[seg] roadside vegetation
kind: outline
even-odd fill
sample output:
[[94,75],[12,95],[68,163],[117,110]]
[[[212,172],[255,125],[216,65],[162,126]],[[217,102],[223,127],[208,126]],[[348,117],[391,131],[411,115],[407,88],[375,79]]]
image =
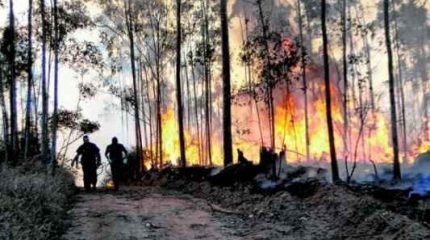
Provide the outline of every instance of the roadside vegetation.
[[11,168],[5,167],[0,170],[0,209],[0,239],[59,239],[65,228],[65,218],[69,203],[68,199],[74,192],[74,180],[72,174],[66,170],[57,167],[55,175],[46,174],[46,168],[31,166],[24,166],[17,168]]

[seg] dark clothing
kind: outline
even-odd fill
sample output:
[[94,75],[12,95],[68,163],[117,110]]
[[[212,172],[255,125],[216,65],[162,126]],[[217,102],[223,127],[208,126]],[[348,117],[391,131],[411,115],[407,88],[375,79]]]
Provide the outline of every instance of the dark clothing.
[[83,165],[83,175],[84,173],[83,179],[84,183],[84,187],[86,190],[90,190],[92,184],[94,190],[97,183],[97,167],[95,166]]
[[106,150],[106,155],[109,154],[109,158],[110,158],[112,162],[122,162],[123,156],[122,152],[126,153],[127,152],[125,148],[122,144],[112,144],[108,146]]
[[125,148],[122,144],[114,143],[113,143],[107,147],[105,155],[109,157],[111,161],[110,167],[111,166],[112,179],[114,184],[115,190],[118,190],[120,181],[122,180],[122,173],[124,168],[123,165],[123,151],[126,155],[127,152]]
[[122,179],[123,165],[122,163],[118,162],[114,162],[110,164],[111,168],[112,178],[112,182],[113,180],[115,190],[118,190],[119,186],[120,183]]
[[84,143],[78,148],[77,152],[80,156],[81,154],[81,162],[82,166],[86,166],[84,165],[91,166],[97,166],[100,162],[101,157],[100,156],[100,151],[98,147],[95,144],[91,143]]
[[90,190],[92,184],[94,190],[95,189],[97,181],[97,168],[100,163],[100,150],[95,144],[87,142],[89,143],[85,143],[79,147],[77,151],[78,155],[81,155],[81,164],[83,168],[84,177],[84,187],[86,190]]

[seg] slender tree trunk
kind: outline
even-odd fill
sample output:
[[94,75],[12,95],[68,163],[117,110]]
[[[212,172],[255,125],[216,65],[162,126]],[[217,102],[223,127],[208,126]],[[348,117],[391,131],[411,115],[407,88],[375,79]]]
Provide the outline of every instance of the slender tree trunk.
[[188,63],[186,59],[186,58],[183,59],[184,63],[184,72],[186,87],[186,93],[187,97],[186,98],[187,106],[186,110],[187,114],[187,124],[184,125],[186,125],[188,130],[191,128],[191,95],[190,82],[188,72]]
[[401,181],[401,175],[399,157],[399,149],[397,127],[397,117],[396,112],[395,93],[395,89],[393,67],[393,56],[392,51],[390,31],[389,10],[389,0],[384,0],[384,19],[385,37],[387,50],[388,60],[389,85],[389,89],[391,113],[391,129],[393,149],[393,181]]
[[231,122],[231,107],[230,66],[229,38],[226,0],[221,0],[220,10],[221,22],[222,48],[222,56],[223,78],[223,130],[224,152],[224,167],[225,167],[233,163],[232,143]]
[[[151,167],[156,167],[155,161],[154,161],[153,135],[153,116],[151,104],[150,91],[150,83],[149,79],[148,72],[144,65],[142,65],[142,66],[144,70],[145,76],[146,90],[146,94],[148,102],[149,122],[149,140],[148,138],[149,144],[149,155],[151,162]],[[152,84],[152,88],[155,98],[155,90]]]
[[326,0],[322,0],[321,5],[321,19],[322,25],[323,47],[324,71],[325,88],[326,106],[327,123],[330,152],[331,162],[332,178],[333,182],[338,182],[340,181],[337,162],[335,144],[333,123],[332,119],[331,100],[330,77],[329,68],[328,43],[326,23]]
[[45,5],[45,0],[40,0],[41,17],[42,17],[42,58],[41,62],[42,72],[41,80],[42,82],[42,117],[41,121],[42,141],[42,160],[45,164],[49,164],[49,154],[48,156],[49,148],[48,125],[48,94],[46,76],[46,53],[47,33],[48,29],[47,28],[46,18]]
[[[162,86],[162,82],[160,74],[160,44],[158,40],[157,51],[157,61],[156,59],[157,65],[157,112],[157,116],[158,146],[159,162],[160,168],[162,167],[163,163],[163,148],[162,121],[162,98],[161,94]],[[157,30],[157,39],[159,39],[159,32],[160,30],[158,25]]]
[[[260,147],[264,147],[264,140],[262,127],[261,120],[260,111],[258,105],[257,93],[253,85],[254,84],[252,71],[253,67],[252,62],[247,62],[246,65],[246,70],[249,80],[249,90],[252,95],[256,111],[259,131],[260,141]],[[245,38],[247,43],[249,39],[249,37],[248,39],[249,33],[249,20],[247,17],[245,20]]]
[[[269,82],[268,83],[266,89],[266,93],[268,112],[269,127],[271,147],[274,150],[276,146],[275,137],[275,123],[274,125],[275,119],[273,97],[273,92],[272,80],[270,79],[266,79],[264,80]],[[268,32],[268,26],[266,25],[263,11],[262,6],[262,0],[257,0],[256,4],[257,2],[260,24],[261,24],[264,41],[264,46],[267,53],[269,53],[268,35],[267,30]],[[266,58],[267,64],[270,64],[270,59],[268,55]]]
[[303,25],[301,7],[301,2],[302,1],[298,0],[297,1],[299,20],[300,41],[301,47],[301,53],[302,75],[303,86],[304,98],[304,102],[305,108],[304,106],[305,120],[305,130],[306,152],[306,160],[309,161],[310,159],[310,147],[309,126],[308,105],[308,91],[307,93],[308,88],[307,84],[306,67],[306,49],[304,45],[303,29]]
[[[397,59],[398,76],[400,95],[401,111],[401,123],[402,129],[403,145],[404,157],[404,161],[408,161],[408,146],[407,137],[408,131],[406,122],[405,103],[405,96],[404,89],[403,74],[401,60],[400,45],[400,41],[398,27],[398,22],[396,10],[394,8],[394,14],[393,19],[394,17],[395,30],[395,34],[396,44],[395,44]],[[392,0],[393,8],[395,5],[394,0],[393,2]]]
[[349,124],[349,116],[348,97],[349,85],[348,80],[348,76],[347,43],[347,5],[346,0],[343,0],[342,23],[342,51],[343,73],[344,90],[343,97],[343,108],[344,112],[343,116],[343,120],[344,126],[343,124],[344,141],[343,139],[344,145],[344,159],[348,158],[349,152],[348,148],[349,130],[348,132]]
[[32,22],[33,4],[33,0],[29,0],[28,19],[28,43],[29,41],[28,50],[27,75],[27,95],[26,104],[25,127],[25,136],[24,157],[24,161],[27,161],[29,156],[29,150],[31,127],[31,105],[33,81],[32,66],[33,62],[32,53]]
[[134,112],[135,128],[136,150],[136,157],[138,161],[138,165],[139,173],[143,172],[142,155],[142,143],[140,123],[139,105],[137,85],[136,70],[136,65],[134,41],[134,19],[132,11],[132,1],[128,0],[128,6],[126,12],[126,21],[128,37],[130,42],[130,57],[132,74],[133,84],[133,94],[135,101]]
[[180,158],[181,156],[180,163],[181,167],[185,168],[186,166],[185,140],[184,134],[183,117],[183,103],[182,99],[181,76],[181,0],[176,0],[177,8],[177,28],[176,51],[176,96],[178,112],[178,123],[179,131],[180,153]]
[[9,3],[10,12],[9,13],[9,25],[11,36],[11,41],[12,45],[10,48],[10,52],[8,57],[10,70],[10,125],[11,130],[10,135],[10,160],[12,164],[16,164],[18,159],[17,160],[18,154],[18,138],[17,113],[16,90],[15,67],[16,49],[15,42],[15,20],[14,11],[13,0],[10,0]]
[[[148,148],[148,143],[149,145],[147,126],[146,121],[147,117],[145,103],[145,93],[144,95],[145,90],[144,88],[146,81],[144,81],[143,76],[143,64],[140,58],[139,59],[139,72],[138,70],[139,77],[139,81],[141,101],[141,106],[143,122],[143,139],[145,143],[144,148],[141,150],[147,150]],[[146,160],[145,157],[145,155],[143,155],[143,159]],[[148,91],[148,88],[146,88],[146,91]],[[149,98],[148,101],[149,103]]]
[[201,139],[200,123],[199,116],[199,103],[197,95],[197,87],[194,65],[192,53],[191,51],[191,72],[193,84],[193,88],[194,106],[194,110],[196,122],[197,132],[198,151],[199,163],[200,164],[202,165],[202,158]]
[[51,152],[51,164],[53,170],[57,162],[56,158],[57,146],[57,136],[58,114],[58,87],[59,81],[58,77],[59,65],[59,42],[58,15],[58,11],[57,0],[53,0],[54,7],[53,11],[54,19],[54,95],[53,118],[52,133]]
[[5,150],[4,161],[9,162],[9,154],[10,147],[9,149],[10,144],[9,139],[9,120],[6,103],[5,101],[4,90],[4,83],[3,74],[1,66],[0,67],[0,106],[1,106],[3,125],[2,123],[3,131],[3,135],[5,146]]
[[206,164],[212,165],[212,158],[211,160],[212,154],[211,132],[210,115],[211,115],[210,110],[210,98],[211,92],[210,85],[210,69],[209,65],[211,60],[209,55],[208,48],[210,44],[208,35],[209,31],[209,22],[207,14],[208,2],[204,0],[204,24],[203,30],[204,48],[204,67],[205,89],[205,119],[206,141]]

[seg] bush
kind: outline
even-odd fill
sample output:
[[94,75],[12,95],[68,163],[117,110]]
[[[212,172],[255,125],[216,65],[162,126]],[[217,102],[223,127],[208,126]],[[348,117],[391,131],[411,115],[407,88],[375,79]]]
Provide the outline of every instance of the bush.
[[43,167],[30,167],[11,168],[5,168],[0,171],[0,239],[58,239],[65,227],[64,220],[67,209],[68,201],[68,197],[72,195],[74,190],[74,183],[73,176],[68,172],[60,168],[56,170],[55,176],[48,175]]

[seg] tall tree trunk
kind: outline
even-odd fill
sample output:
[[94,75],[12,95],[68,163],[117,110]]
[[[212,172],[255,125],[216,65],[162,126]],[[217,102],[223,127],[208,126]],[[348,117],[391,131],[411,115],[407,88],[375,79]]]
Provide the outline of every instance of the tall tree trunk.
[[348,158],[349,152],[348,148],[349,144],[349,133],[348,128],[349,122],[349,118],[348,95],[349,88],[348,79],[348,71],[347,48],[347,5],[346,0],[343,0],[342,21],[342,51],[343,73],[344,90],[343,97],[343,108],[344,112],[343,117],[343,132],[344,136],[343,137],[344,147],[343,152],[344,150],[344,159]]
[[335,145],[334,132],[332,117],[331,103],[330,74],[329,70],[330,68],[329,64],[328,47],[328,43],[326,23],[326,0],[322,0],[321,5],[321,19],[322,25],[323,47],[324,71],[325,88],[326,106],[327,123],[328,133],[330,152],[331,162],[332,178],[333,182],[338,182],[340,181],[337,162]]
[[[395,45],[397,58],[398,78],[399,83],[401,110],[400,109],[401,115],[401,123],[402,129],[403,145],[404,157],[404,161],[408,161],[408,152],[407,133],[407,129],[405,107],[405,98],[403,78],[403,74],[401,60],[400,45],[400,41],[398,27],[398,22],[397,13],[395,9],[394,10],[394,17],[393,15],[395,27],[394,25],[396,43]],[[393,7],[395,6],[395,2],[393,1],[392,0]]]
[[208,5],[208,1],[204,0],[204,24],[203,30],[204,48],[204,67],[205,89],[205,119],[206,141],[206,152],[207,150],[206,159],[206,164],[212,165],[212,157],[211,128],[211,124],[210,119],[211,113],[210,100],[211,92],[210,83],[211,79],[210,74],[210,62],[211,60],[209,54],[208,48],[210,44],[209,35],[209,22],[207,12]]
[[42,61],[41,59],[42,74],[41,78],[42,84],[42,117],[41,121],[42,141],[42,160],[45,164],[49,163],[49,157],[48,153],[49,149],[48,123],[48,94],[46,76],[46,53],[47,33],[48,29],[47,28],[45,4],[45,0],[40,0],[40,5],[42,21]]
[[28,50],[27,75],[27,95],[26,104],[25,127],[25,136],[24,157],[24,161],[28,161],[29,154],[31,126],[31,116],[32,110],[31,112],[32,93],[33,81],[32,66],[33,62],[32,49],[32,22],[33,4],[33,0],[29,0],[28,19],[28,43],[29,41]]
[[[141,100],[141,105],[143,124],[143,138],[145,145],[144,143],[143,152],[143,161],[145,161],[145,150],[147,150],[149,145],[148,134],[146,121],[147,117],[146,109],[145,104],[145,87],[146,82],[143,78],[143,64],[141,59],[139,57],[139,66],[138,75]],[[146,92],[148,92],[148,88],[146,88]],[[148,101],[149,103],[149,98]]]
[[[158,145],[157,149],[158,149],[157,153],[158,153],[160,169],[162,167],[163,163],[163,149],[162,120],[162,85],[161,72],[160,74],[161,69],[160,62],[161,58],[160,51],[160,41],[157,41],[157,45],[156,49],[157,53],[156,59],[157,77],[157,129]],[[160,39],[160,27],[158,22],[157,27],[157,39]]]
[[142,141],[140,124],[138,92],[137,80],[136,73],[136,65],[134,41],[134,19],[132,11],[132,1],[128,0],[128,5],[126,8],[126,20],[127,32],[130,43],[130,58],[132,75],[133,85],[133,94],[135,101],[134,112],[135,128],[136,150],[136,157],[138,161],[138,169],[140,174],[143,170],[142,157]]
[[[149,122],[149,134],[148,138],[149,144],[149,157],[151,161],[151,168],[156,166],[154,159],[154,154],[153,149],[154,151],[153,144],[153,116],[151,104],[150,91],[150,85],[148,73],[147,68],[146,70],[145,65],[142,65],[143,69],[144,69],[145,77],[146,91],[146,95],[148,102]],[[155,90],[153,85],[152,84],[152,88],[155,98]]]
[[10,144],[9,139],[9,119],[4,94],[4,83],[3,74],[1,66],[0,67],[0,108],[1,106],[3,125],[2,123],[3,131],[3,137],[5,145],[5,152],[4,159],[7,163],[9,160],[9,148]]
[[10,70],[10,125],[11,130],[10,135],[10,159],[9,159],[12,164],[16,164],[18,155],[18,138],[17,113],[16,90],[15,67],[16,49],[15,42],[15,18],[14,13],[13,0],[9,0],[9,25],[11,36],[10,34],[11,39],[10,40],[12,45],[10,47],[10,52],[8,57]]
[[391,113],[391,129],[393,149],[393,181],[401,181],[401,175],[399,157],[399,146],[398,141],[397,122],[397,118],[395,98],[395,88],[393,68],[393,56],[392,51],[390,31],[389,7],[389,0],[384,0],[384,19],[385,37],[387,50],[388,60],[389,85],[389,89]]
[[180,154],[181,160],[180,164],[184,169],[186,166],[185,139],[184,135],[183,116],[183,103],[182,99],[181,76],[181,21],[181,0],[176,0],[177,8],[177,28],[176,51],[176,93],[178,113],[179,140],[180,144]]
[[[269,82],[268,83],[266,89],[266,93],[268,113],[269,127],[271,147],[274,150],[276,146],[275,137],[275,118],[273,98],[273,92],[272,80],[270,79],[266,79],[264,80]],[[269,53],[268,34],[268,27],[265,21],[264,15],[262,7],[262,0],[257,0],[256,2],[258,7],[259,19],[262,29],[264,45],[266,52]],[[267,54],[266,60],[266,64],[270,64],[270,58]]]
[[193,56],[191,51],[190,51],[191,72],[193,84],[193,90],[194,106],[194,110],[196,122],[196,130],[198,146],[198,150],[199,164],[203,165],[202,160],[203,160],[202,156],[201,139],[201,133],[199,115],[199,103],[197,95],[197,86],[194,65]]
[[[262,126],[260,112],[258,105],[258,98],[257,93],[254,87],[253,74],[252,72],[253,66],[252,62],[247,62],[246,65],[246,70],[249,80],[249,90],[252,95],[257,116],[257,121],[259,130],[260,142],[260,148],[264,146],[264,140]],[[249,39],[249,20],[247,17],[245,20],[245,37],[247,43]],[[252,101],[251,104],[252,106]]]
[[58,87],[59,81],[58,77],[59,65],[59,36],[58,15],[58,11],[57,0],[53,0],[54,7],[53,11],[54,19],[54,96],[53,117],[53,121],[51,133],[52,134],[51,145],[51,165],[53,170],[57,162],[56,158],[57,146],[57,136],[58,114]]
[[221,0],[220,10],[221,22],[222,48],[223,86],[223,131],[224,153],[224,167],[225,167],[233,163],[232,143],[231,122],[231,100],[230,67],[229,39],[229,33],[227,15],[227,11],[226,0]]
[[303,86],[304,98],[304,102],[305,108],[304,106],[305,120],[305,131],[306,151],[306,160],[309,161],[310,159],[310,145],[309,126],[308,105],[308,91],[306,71],[306,49],[304,45],[303,29],[303,25],[301,7],[301,2],[302,1],[298,0],[297,1],[299,20],[300,41],[301,47],[301,53],[302,75]]
[[186,93],[187,97],[186,98],[187,106],[186,108],[187,120],[185,125],[188,130],[191,128],[191,100],[192,102],[191,93],[190,82],[188,70],[188,63],[186,57],[183,59],[184,63],[184,70],[183,68],[185,80],[186,86]]

